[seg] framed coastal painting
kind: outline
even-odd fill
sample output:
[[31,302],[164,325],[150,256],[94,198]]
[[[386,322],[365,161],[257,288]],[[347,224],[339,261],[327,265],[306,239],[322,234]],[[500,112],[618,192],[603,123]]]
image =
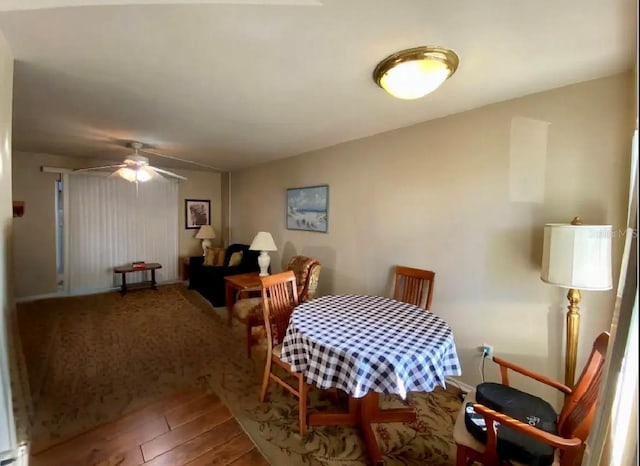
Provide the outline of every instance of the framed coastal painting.
[[210,225],[210,200],[185,199],[185,229],[198,229],[203,225]]
[[287,229],[294,230],[300,230],[326,233],[328,229],[328,185],[315,186],[287,189]]

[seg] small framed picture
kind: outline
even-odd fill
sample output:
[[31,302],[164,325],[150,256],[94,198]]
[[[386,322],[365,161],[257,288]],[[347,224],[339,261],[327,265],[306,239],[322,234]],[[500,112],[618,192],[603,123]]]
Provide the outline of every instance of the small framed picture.
[[25,202],[23,201],[13,201],[13,217],[22,217],[24,214],[25,206]]
[[294,230],[300,230],[326,233],[328,230],[328,185],[315,186],[287,189],[287,229]]
[[210,212],[210,200],[185,199],[185,229],[198,229],[203,225],[211,225]]

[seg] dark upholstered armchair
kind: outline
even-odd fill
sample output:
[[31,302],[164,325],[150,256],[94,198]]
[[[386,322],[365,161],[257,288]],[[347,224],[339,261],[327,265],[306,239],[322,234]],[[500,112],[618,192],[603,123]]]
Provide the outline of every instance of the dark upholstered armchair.
[[[232,244],[226,248],[224,260],[225,265],[217,266],[204,265],[204,256],[189,257],[189,288],[197,291],[204,297],[211,302],[213,306],[219,307],[225,305],[225,286],[224,277],[234,275],[252,272],[258,272],[259,268],[257,260],[260,251],[255,251],[249,250],[249,245],[243,244]],[[242,260],[239,266],[228,266],[232,253],[242,251]]]

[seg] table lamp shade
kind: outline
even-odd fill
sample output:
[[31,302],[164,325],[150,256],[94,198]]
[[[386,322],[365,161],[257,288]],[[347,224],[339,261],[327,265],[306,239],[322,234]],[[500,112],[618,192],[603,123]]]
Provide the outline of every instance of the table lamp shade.
[[271,234],[268,232],[259,232],[254,238],[250,246],[249,250],[266,251],[276,251],[277,248]]
[[607,290],[612,288],[611,253],[612,225],[582,225],[560,224],[547,224],[544,228],[544,241],[542,263],[541,279],[545,282],[562,287],[583,290]]
[[213,229],[210,225],[202,225],[197,233],[195,237],[198,239],[213,239],[216,237],[215,233]]
[[211,239],[214,239],[216,236],[214,231],[210,225],[202,225],[196,235],[195,238],[203,240],[202,241],[203,256],[206,256],[207,249],[212,247]]
[[260,270],[259,276],[265,276],[269,275],[270,257],[268,251],[276,251],[277,248],[273,239],[269,232],[259,232],[254,238],[249,248],[251,250],[256,250],[261,252],[258,258],[258,263]]

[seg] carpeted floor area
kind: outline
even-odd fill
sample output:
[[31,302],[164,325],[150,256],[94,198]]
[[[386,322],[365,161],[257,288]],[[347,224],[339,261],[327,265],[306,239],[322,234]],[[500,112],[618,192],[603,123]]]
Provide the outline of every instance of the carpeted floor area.
[[[160,286],[158,291],[144,290],[122,296],[115,292],[88,296],[41,300],[18,305],[18,319],[34,406],[31,434],[33,452],[139,407],[163,395],[192,386],[214,391],[221,397],[266,457],[275,465],[294,465],[299,464],[345,466],[368,464],[362,441],[356,429],[344,427],[313,428],[303,438],[297,434],[297,399],[279,388],[270,388],[270,403],[259,403],[258,396],[264,356],[259,347],[252,359],[247,359],[243,328],[236,324],[231,328],[226,325],[225,310],[212,308],[207,301],[181,284]],[[408,400],[418,411],[418,421],[412,425],[388,424],[377,426],[376,433],[387,464],[449,466],[455,464],[455,446],[452,439],[453,421],[460,405],[457,389],[411,394]],[[318,389],[310,392],[310,409],[340,409],[332,399]],[[398,403],[395,398],[385,397],[381,403],[388,405]]]

